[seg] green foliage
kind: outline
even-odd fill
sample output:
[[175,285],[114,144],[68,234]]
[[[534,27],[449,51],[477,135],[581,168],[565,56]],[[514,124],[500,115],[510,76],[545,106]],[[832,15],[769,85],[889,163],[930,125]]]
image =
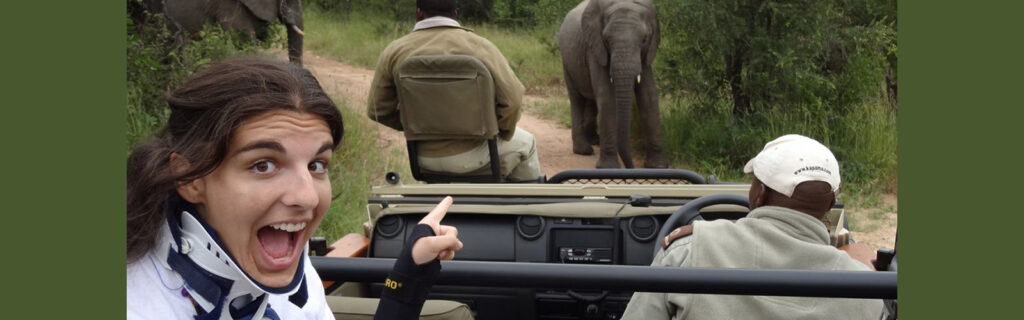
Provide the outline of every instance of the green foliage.
[[895,44],[895,29],[885,20],[853,19],[849,14],[867,10],[868,2],[854,0],[842,1],[803,1],[769,2],[746,0],[690,0],[686,1],[658,1],[659,14],[663,36],[657,69],[660,73],[662,89],[668,92],[689,94],[709,108],[724,99],[733,103],[733,113],[739,116],[777,106],[822,105],[839,112],[845,112],[853,106],[876,98],[885,72],[887,49]]
[[[545,45],[538,45],[537,34],[529,34],[514,32],[489,24],[481,24],[477,25],[469,25],[476,33],[492,42],[502,53],[506,58],[513,70],[530,93],[547,93],[545,89],[555,87],[559,93],[564,91],[561,57],[557,51],[552,51]],[[549,38],[554,41],[553,33]]]
[[381,153],[379,131],[380,126],[348,106],[346,101],[335,98],[335,101],[342,113],[345,127],[345,134],[338,149],[334,155],[329,172],[333,191],[332,204],[316,232],[317,236],[323,236],[332,241],[341,237],[348,233],[363,233],[361,224],[367,221],[366,206],[371,186],[383,184],[384,174],[388,171],[398,172],[405,183],[412,183],[407,157],[400,155],[386,155]]
[[186,40],[183,35],[177,35],[169,29],[165,17],[161,14],[152,14],[142,13],[145,17],[137,23],[131,18],[126,19],[127,32],[127,140],[129,148],[144,138],[149,136],[164,123],[169,113],[163,98],[166,91],[185,80],[196,68],[207,63],[227,57],[254,53],[261,49],[265,49],[276,43],[283,43],[281,26],[269,30],[275,36],[269,41],[256,45],[245,35],[208,25],[191,40]]
[[[496,18],[494,10],[495,4],[495,0],[462,0],[457,2],[457,6],[459,14],[459,19],[466,22],[490,22],[495,20]],[[499,2],[507,1],[509,0],[496,0]]]
[[320,10],[326,11],[345,10],[351,10],[352,0],[307,0],[303,2],[306,9],[314,6]]
[[578,5],[580,1],[555,0],[535,0],[527,6],[526,14],[528,21],[535,25],[550,25],[559,26],[566,15],[571,9]]
[[[307,2],[304,13],[308,13],[309,9],[313,9],[324,13],[331,14],[344,18],[346,20],[353,17],[365,17],[369,16],[377,19],[388,20],[388,22],[415,22],[416,16],[416,0],[313,0]],[[460,7],[460,14],[462,14],[467,1],[459,1]],[[476,5],[478,1],[469,1],[471,5]]]
[[380,19],[362,14],[351,15],[351,19],[345,19],[340,11],[329,12],[308,8],[304,12],[306,35],[304,41],[305,49],[311,52],[315,52],[354,65],[370,69],[374,68],[380,53],[391,41],[403,35],[413,28],[413,22],[397,22],[387,19]]
[[543,100],[537,100],[525,102],[525,109],[532,114],[536,115],[541,118],[552,120],[556,121],[562,128],[571,128],[571,124],[570,105],[567,99],[547,99]]
[[895,68],[895,2],[883,0],[791,1],[782,2],[743,0],[687,0],[683,1],[657,1],[662,34],[662,41],[655,67],[662,93],[674,98],[662,103],[663,131],[668,151],[675,160],[687,162],[696,170],[736,179],[741,178],[739,168],[768,141],[783,134],[798,133],[817,138],[832,149],[842,163],[844,185],[869,192],[887,191],[895,186],[896,166],[896,134],[894,106],[884,88],[888,69]]
[[674,99],[662,104],[662,129],[668,155],[675,160],[686,160],[690,169],[706,174],[713,174],[724,180],[745,181],[749,179],[741,172],[745,162],[762,149],[765,143],[784,134],[796,133],[816,138],[831,149],[841,163],[844,191],[856,194],[892,191],[896,184],[896,147],[897,143],[896,120],[881,101],[872,101],[852,106],[846,116],[838,116],[831,110],[820,105],[806,105],[798,109],[776,107],[756,113],[744,118],[736,118],[732,114],[729,101],[721,101],[711,108],[692,100]]
[[[537,25],[547,25],[560,23],[562,18],[579,1],[561,0],[459,0],[457,4],[459,15],[459,20],[471,23],[491,23],[504,27],[527,28]],[[306,8],[312,8],[325,13],[336,14],[347,19],[353,16],[352,14],[390,19],[394,22],[415,22],[416,0],[306,0]]]

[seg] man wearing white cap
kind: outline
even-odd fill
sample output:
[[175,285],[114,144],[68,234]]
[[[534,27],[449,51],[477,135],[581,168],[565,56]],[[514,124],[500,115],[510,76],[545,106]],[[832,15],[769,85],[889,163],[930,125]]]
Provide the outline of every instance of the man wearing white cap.
[[[662,249],[654,258],[652,266],[765,269],[836,270],[870,270],[868,266],[832,246],[822,217],[833,207],[840,185],[840,176],[838,163],[831,151],[819,142],[801,135],[789,134],[767,143],[762,151],[745,165],[744,172],[754,174],[749,194],[751,212],[745,218],[737,220],[696,221],[691,225],[680,227],[662,241]],[[883,307],[881,300],[795,297],[658,293],[638,292],[633,295],[622,319],[880,319]]]

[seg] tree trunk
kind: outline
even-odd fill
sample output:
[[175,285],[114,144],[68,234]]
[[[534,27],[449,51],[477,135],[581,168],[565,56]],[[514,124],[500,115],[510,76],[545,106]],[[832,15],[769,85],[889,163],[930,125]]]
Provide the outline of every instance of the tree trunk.
[[743,89],[743,84],[742,71],[744,67],[744,50],[741,48],[735,48],[732,55],[725,56],[726,64],[726,76],[729,84],[733,102],[733,108],[732,112],[735,118],[743,118],[752,111],[749,96]]
[[396,22],[401,21],[400,11],[398,3],[398,0],[390,0],[390,5],[393,15],[395,23]]
[[350,14],[352,10],[352,0],[345,0],[345,19],[346,21],[350,21]]

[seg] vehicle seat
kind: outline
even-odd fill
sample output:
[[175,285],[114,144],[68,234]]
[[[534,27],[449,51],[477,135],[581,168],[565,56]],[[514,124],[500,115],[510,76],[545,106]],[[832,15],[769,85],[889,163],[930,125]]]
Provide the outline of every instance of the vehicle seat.
[[[348,297],[334,296],[327,296],[327,302],[335,318],[339,320],[347,320],[354,319],[359,320],[363,319],[372,320],[380,300],[375,298]],[[420,314],[420,319],[429,320],[440,320],[444,319],[459,320],[470,320],[474,319],[470,309],[467,305],[458,302],[446,300],[426,300]]]
[[[396,85],[399,99],[400,118],[407,143],[411,171],[416,180],[432,183],[447,182],[496,183],[506,181],[501,171],[497,148],[498,125],[495,107],[494,86],[491,74],[478,59],[465,55],[426,55],[409,57],[397,67]],[[422,169],[418,162],[417,144],[423,141],[456,139],[487,141],[490,157],[490,166],[465,174],[434,172]]]

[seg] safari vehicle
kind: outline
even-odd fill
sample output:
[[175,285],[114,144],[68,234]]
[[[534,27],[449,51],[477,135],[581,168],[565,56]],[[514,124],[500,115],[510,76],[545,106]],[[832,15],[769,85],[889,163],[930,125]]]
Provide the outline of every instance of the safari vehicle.
[[[544,184],[401,184],[395,176],[390,176],[388,185],[373,187],[367,206],[368,219],[364,235],[350,234],[329,246],[322,240],[311,248],[318,253],[329,252],[326,257],[311,258],[330,294],[352,297],[379,297],[386,276],[414,224],[448,194],[455,199],[443,223],[457,227],[465,247],[457,253],[454,261],[442,262],[443,270],[428,298],[461,302],[478,319],[616,319],[622,315],[633,291],[639,291],[896,299],[895,259],[889,250],[881,253],[875,267],[886,272],[867,272],[670,268],[649,266],[662,238],[673,229],[696,220],[737,219],[746,215],[748,185],[710,181],[691,171],[642,169],[606,170],[570,170],[551,177]],[[843,205],[838,202],[826,219],[835,243],[845,241]],[[895,302],[886,302],[894,317]]]

